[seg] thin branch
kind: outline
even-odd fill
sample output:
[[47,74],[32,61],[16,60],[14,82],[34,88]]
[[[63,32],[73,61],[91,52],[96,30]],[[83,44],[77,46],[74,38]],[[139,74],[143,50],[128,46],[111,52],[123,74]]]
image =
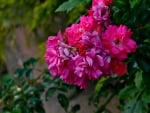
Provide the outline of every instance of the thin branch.
[[100,107],[98,107],[95,113],[101,113],[105,108],[110,101],[111,101],[115,94],[113,92],[105,101]]

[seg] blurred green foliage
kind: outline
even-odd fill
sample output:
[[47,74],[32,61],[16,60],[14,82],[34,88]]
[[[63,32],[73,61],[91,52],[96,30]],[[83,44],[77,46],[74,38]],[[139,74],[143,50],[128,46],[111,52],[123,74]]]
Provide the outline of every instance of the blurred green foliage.
[[[58,7],[59,5],[63,3],[63,4],[67,3],[67,0],[18,0],[0,0],[0,33],[1,31],[0,38],[0,67],[4,67],[6,59],[5,55],[6,43],[6,39],[12,41],[10,40],[15,40],[15,37],[14,32],[16,28],[22,27],[27,29],[33,33],[35,35],[29,35],[27,39],[28,39],[27,42],[31,41],[30,38],[34,38],[38,43],[38,48],[41,52],[41,57],[43,54],[45,45],[45,41],[49,35],[53,35],[58,33],[56,32],[60,29],[63,31],[66,26],[74,22],[74,21],[78,21],[78,19],[81,14],[85,14],[89,4],[90,0],[85,0],[81,1],[77,0],[73,1],[70,0],[70,3],[66,8],[69,6],[72,11],[67,14],[65,13],[60,12],[56,13],[55,11]],[[74,7],[78,4],[81,4],[76,7]],[[42,33],[42,35],[39,34]]]
[[[57,15],[54,13],[57,6],[66,0],[24,0],[23,0],[0,0],[0,43],[0,67],[4,67],[2,66],[4,65],[6,60],[5,56],[6,44],[6,39],[10,40],[15,40],[14,32],[16,28],[21,27],[28,29],[28,30],[33,32],[35,35],[35,40],[39,42],[39,49],[40,47],[43,51],[44,47],[41,42],[41,39],[44,42],[48,35],[56,33],[56,30],[54,29],[58,28],[57,29],[61,27],[62,28],[59,24],[57,26],[55,20],[58,14]],[[39,38],[38,32],[39,30],[43,32],[43,34],[44,34],[42,38]],[[26,38],[29,39],[34,37],[32,35],[28,37],[30,37],[31,38]],[[52,26],[56,26],[56,27],[52,27]],[[65,24],[65,19],[64,22]]]
[[[15,73],[10,75],[10,74],[3,75],[2,79],[0,79],[0,91],[1,89],[0,96],[0,112],[3,113],[45,113],[44,107],[42,102],[46,100],[47,100],[54,95],[56,91],[59,92],[57,97],[60,104],[64,109],[67,113],[76,113],[80,108],[81,107],[77,104],[73,106],[70,106],[69,103],[69,98],[64,94],[70,91],[76,91],[77,89],[73,86],[65,84],[63,81],[58,78],[53,78],[49,73],[47,70],[40,70],[36,68],[36,66],[39,60],[34,58],[30,58],[28,61],[24,62],[24,66],[21,68],[17,69]],[[45,100],[42,100],[43,97],[45,97]],[[42,96],[41,98],[41,94],[46,94]],[[70,111],[69,106],[72,107]]]
[[24,67],[17,70],[16,73],[9,75],[11,74],[8,74],[4,75],[0,81],[0,91],[1,89],[0,96],[0,111],[3,113],[32,113],[35,111],[38,113],[44,113],[44,109],[42,105],[42,101],[40,99],[40,95],[44,90],[45,87],[39,82],[37,81],[40,80],[41,76],[40,76],[33,78],[33,71],[35,64],[37,61],[37,59],[31,58],[26,62],[24,63]]

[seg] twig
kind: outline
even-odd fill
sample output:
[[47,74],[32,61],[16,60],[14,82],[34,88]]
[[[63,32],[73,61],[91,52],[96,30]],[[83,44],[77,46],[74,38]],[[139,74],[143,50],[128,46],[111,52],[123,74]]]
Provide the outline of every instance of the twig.
[[116,94],[112,93],[105,101],[100,107],[98,107],[95,113],[100,113],[104,110],[106,106],[111,100],[114,96]]

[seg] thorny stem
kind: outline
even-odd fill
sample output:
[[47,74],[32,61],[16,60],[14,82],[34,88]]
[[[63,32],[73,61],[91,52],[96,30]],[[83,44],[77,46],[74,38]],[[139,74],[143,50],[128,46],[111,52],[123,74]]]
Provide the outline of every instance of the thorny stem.
[[103,109],[104,110],[106,106],[111,100],[113,98],[115,94],[113,93],[111,93],[111,94],[100,107],[98,107],[95,113],[102,113]]

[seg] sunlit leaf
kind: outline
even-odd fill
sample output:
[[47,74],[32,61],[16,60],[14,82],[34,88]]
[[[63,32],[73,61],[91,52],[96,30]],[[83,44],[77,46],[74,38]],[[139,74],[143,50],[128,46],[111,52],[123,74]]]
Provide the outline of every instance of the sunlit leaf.
[[96,85],[96,86],[94,90],[94,94],[96,94],[102,90],[100,89],[104,86],[103,85],[108,78],[103,77],[101,78],[100,78]]
[[138,87],[136,88],[140,90],[142,88],[143,84],[142,85],[143,80],[142,75],[142,71],[138,71],[136,74],[135,79],[134,78],[135,86]]
[[56,12],[62,11],[66,11],[69,12],[70,11],[77,6],[84,3],[89,2],[91,1],[89,0],[69,0],[65,2],[56,9]]

